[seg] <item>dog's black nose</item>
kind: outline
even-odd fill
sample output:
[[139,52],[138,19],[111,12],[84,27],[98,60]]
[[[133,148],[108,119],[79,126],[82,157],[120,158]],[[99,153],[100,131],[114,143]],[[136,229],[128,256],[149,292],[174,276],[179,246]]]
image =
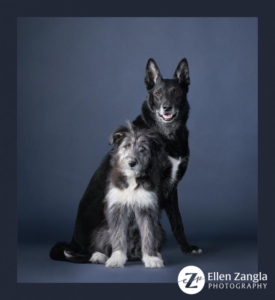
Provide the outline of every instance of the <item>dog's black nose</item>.
[[172,107],[168,104],[163,104],[163,106],[162,106],[164,111],[170,111]]
[[134,161],[130,161],[129,164],[130,167],[134,167],[137,163],[137,161],[133,160]]

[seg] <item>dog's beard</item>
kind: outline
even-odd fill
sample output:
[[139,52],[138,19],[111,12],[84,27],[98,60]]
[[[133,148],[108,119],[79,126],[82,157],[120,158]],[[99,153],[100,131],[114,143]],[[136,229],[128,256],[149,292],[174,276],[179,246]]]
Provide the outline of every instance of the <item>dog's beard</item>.
[[133,168],[123,168],[122,171],[125,175],[125,176],[130,177],[139,177],[140,175],[140,170],[136,170]]
[[124,172],[125,176],[129,177],[133,177],[137,178],[144,177],[146,174],[146,170],[149,168],[145,168],[139,167],[138,168],[134,169],[136,168],[127,168],[123,169],[123,174]]
[[146,167],[147,165],[142,166],[141,164],[136,165],[135,167],[129,167],[128,162],[121,162],[119,170],[127,177],[133,177],[137,178],[139,177],[143,177],[145,174]]

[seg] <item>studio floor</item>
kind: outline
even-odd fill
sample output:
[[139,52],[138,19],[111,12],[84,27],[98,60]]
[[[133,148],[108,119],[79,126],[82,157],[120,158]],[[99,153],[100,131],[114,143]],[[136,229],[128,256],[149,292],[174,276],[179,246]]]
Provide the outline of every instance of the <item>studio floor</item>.
[[53,244],[42,244],[22,243],[18,245],[17,270],[17,282],[22,283],[176,283],[180,270],[186,266],[194,265],[202,269],[204,273],[209,272],[216,272],[233,274],[234,272],[249,273],[258,273],[257,241],[233,240],[228,240],[224,241],[218,240],[209,242],[203,241],[193,241],[193,244],[199,245],[203,249],[203,254],[199,255],[187,255],[182,253],[171,236],[162,252],[165,268],[159,269],[146,269],[141,262],[127,262],[124,268],[118,269],[111,269],[107,268],[103,265],[87,264],[75,264],[64,262],[54,261],[49,258],[49,250]]

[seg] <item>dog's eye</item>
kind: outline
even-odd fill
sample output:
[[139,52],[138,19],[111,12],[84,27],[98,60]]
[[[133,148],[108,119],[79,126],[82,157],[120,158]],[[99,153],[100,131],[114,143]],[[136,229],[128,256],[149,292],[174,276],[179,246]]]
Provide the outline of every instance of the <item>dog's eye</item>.
[[173,90],[173,94],[174,96],[178,96],[179,94],[179,90],[175,90],[177,89]]
[[131,147],[131,144],[129,143],[125,145],[125,149],[126,147],[127,149]]
[[159,97],[163,94],[162,93],[158,91],[154,94],[158,97]]
[[141,145],[140,150],[141,152],[146,150],[146,148],[142,146]]

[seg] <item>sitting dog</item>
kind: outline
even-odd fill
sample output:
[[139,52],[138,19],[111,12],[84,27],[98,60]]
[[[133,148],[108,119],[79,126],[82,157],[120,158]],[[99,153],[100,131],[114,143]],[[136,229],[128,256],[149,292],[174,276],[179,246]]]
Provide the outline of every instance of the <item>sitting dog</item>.
[[151,58],[147,63],[145,75],[145,83],[147,90],[147,96],[145,101],[143,102],[141,114],[132,122],[140,128],[155,128],[159,134],[165,146],[166,155],[169,160],[169,164],[162,169],[162,185],[165,196],[163,208],[165,209],[174,235],[182,251],[186,253],[198,254],[203,253],[201,249],[194,245],[189,245],[185,233],[178,202],[177,186],[179,182],[183,177],[187,169],[190,153],[189,151],[188,138],[189,133],[186,124],[189,113],[189,104],[187,100],[187,95],[190,83],[189,68],[187,60],[184,58],[180,61],[171,79],[164,79],[155,61]]
[[[104,207],[103,212],[104,216],[101,222],[92,230],[90,230],[90,243],[87,248],[80,251],[75,251],[65,246],[64,251],[64,257],[67,261],[74,262],[80,262],[105,263],[105,267],[123,267],[127,259],[132,260],[142,260],[147,268],[157,268],[164,267],[160,252],[164,236],[164,232],[159,222],[161,201],[162,197],[160,186],[160,166],[165,163],[165,157],[159,136],[151,130],[140,130],[128,121],[128,127],[122,126],[117,129],[110,138],[110,143],[114,145],[110,153],[110,169],[108,170],[107,181],[105,188],[105,197],[101,199],[95,199],[91,198],[90,204],[97,212],[97,208],[91,203],[96,202],[102,202]],[[89,209],[86,204],[83,208],[80,204],[79,214],[81,215],[84,209]],[[54,258],[54,252],[57,247],[50,252]],[[98,191],[92,191],[95,198]],[[100,167],[96,173],[101,172]],[[93,214],[89,216],[92,218]]]
[[[189,69],[187,61],[184,57],[179,63],[175,71],[173,78],[164,80],[156,63],[153,59],[149,59],[147,63],[145,75],[145,82],[147,90],[147,96],[142,106],[142,112],[132,123],[140,129],[146,130],[154,128],[160,137],[155,140],[164,145],[157,148],[166,154],[161,154],[162,159],[152,165],[158,166],[156,172],[150,172],[150,178],[161,196],[160,206],[166,211],[174,235],[183,253],[190,253],[199,254],[203,251],[198,247],[194,245],[189,245],[185,233],[178,202],[177,185],[184,175],[187,169],[189,159],[188,132],[186,125],[189,113],[189,105],[187,99],[187,95],[190,83]],[[50,252],[50,257],[55,260],[71,261],[80,263],[89,261],[91,257],[91,245],[94,235],[100,224],[103,224],[105,219],[105,200],[108,190],[108,181],[111,173],[113,157],[110,151],[103,160],[100,166],[92,177],[79,205],[73,236],[71,243],[62,242],[55,245]],[[132,255],[127,258],[130,260],[140,259],[140,255],[135,253],[136,250],[133,248]],[[73,257],[69,258],[64,255],[64,249],[70,253],[75,253]],[[151,155],[151,160],[156,158]]]

